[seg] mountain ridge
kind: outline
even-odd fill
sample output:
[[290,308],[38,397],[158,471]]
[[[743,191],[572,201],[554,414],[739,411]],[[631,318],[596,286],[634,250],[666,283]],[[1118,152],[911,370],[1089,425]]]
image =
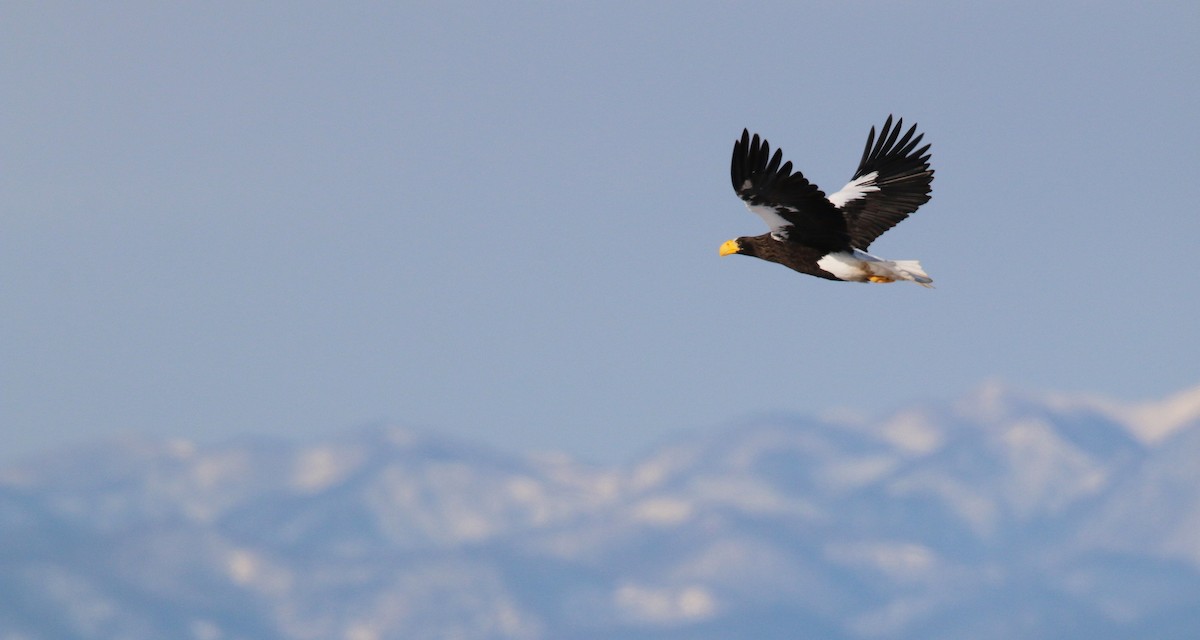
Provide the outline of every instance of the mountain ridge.
[[78,447],[0,469],[0,603],[0,638],[440,638],[649,638],[793,637],[798,627],[828,638],[1051,637],[1124,637],[1134,630],[1184,639],[1200,628],[1200,486],[1200,406],[1190,404],[1197,386],[1156,403],[1124,405],[1091,397],[1021,393],[992,382],[955,402],[915,405],[875,420],[768,414],[709,431],[683,434],[623,466],[588,465],[561,454],[513,454],[400,426],[359,429],[320,442],[248,441],[208,445],[134,437]]

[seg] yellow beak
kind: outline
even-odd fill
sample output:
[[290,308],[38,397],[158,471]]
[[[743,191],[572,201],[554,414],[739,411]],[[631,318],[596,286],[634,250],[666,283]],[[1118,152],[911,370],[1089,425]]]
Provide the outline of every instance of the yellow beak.
[[738,253],[741,249],[736,240],[728,240],[721,245],[719,249],[719,256],[725,256]]

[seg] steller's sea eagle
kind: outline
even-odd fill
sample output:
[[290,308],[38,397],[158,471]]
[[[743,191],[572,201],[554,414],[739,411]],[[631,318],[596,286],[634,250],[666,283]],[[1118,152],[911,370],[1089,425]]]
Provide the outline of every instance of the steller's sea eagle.
[[916,134],[916,124],[901,136],[903,119],[893,122],[890,114],[878,135],[872,126],[858,169],[844,188],[828,197],[799,172],[792,172],[792,162],[781,163],[782,151],[777,148],[772,156],[768,142],[746,130],[734,144],[731,167],[732,186],[749,210],[762,218],[771,230],[768,234],[725,241],[719,249],[720,255],[743,254],[778,263],[805,274],[833,280],[884,283],[907,279],[929,288],[932,282],[917,260],[885,260],[866,253],[870,243],[929,200],[934,171],[929,168],[929,144],[917,148],[924,134]]

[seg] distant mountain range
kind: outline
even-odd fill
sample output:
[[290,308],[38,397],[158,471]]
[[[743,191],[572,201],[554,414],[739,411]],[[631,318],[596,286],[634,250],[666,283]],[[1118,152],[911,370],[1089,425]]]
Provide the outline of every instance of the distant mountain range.
[[991,384],[952,404],[912,408],[879,420],[768,415],[712,432],[691,433],[627,467],[601,468],[554,456],[521,457],[401,428],[371,429],[312,445],[266,442],[200,446],[180,441],[120,440],[51,453],[0,472],[0,640],[471,639],[877,639],[1200,638],[1200,386],[1159,402],[1130,407],[1098,398],[1021,394]]

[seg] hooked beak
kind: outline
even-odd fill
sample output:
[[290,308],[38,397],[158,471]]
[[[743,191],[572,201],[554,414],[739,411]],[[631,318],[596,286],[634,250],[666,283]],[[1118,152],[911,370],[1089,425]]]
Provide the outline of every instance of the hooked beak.
[[740,247],[736,240],[728,240],[721,245],[719,249],[719,256],[725,256],[735,254],[740,252]]

